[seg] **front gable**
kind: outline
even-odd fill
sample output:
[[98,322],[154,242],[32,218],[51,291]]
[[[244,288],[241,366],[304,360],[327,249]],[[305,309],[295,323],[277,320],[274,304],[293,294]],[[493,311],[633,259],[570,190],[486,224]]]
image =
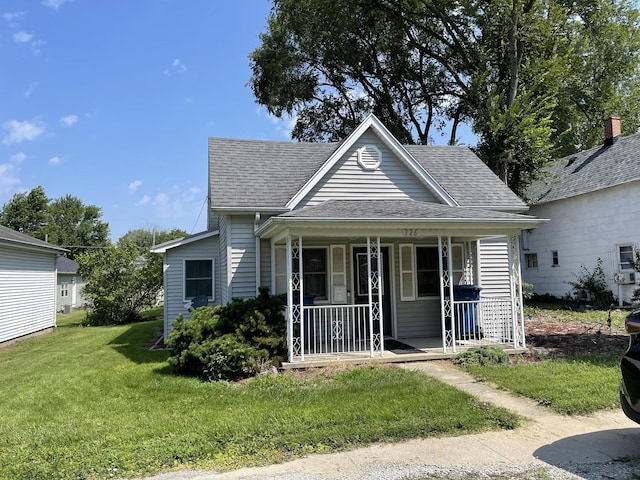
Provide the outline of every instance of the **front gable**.
[[408,199],[433,203],[444,203],[442,199],[427,182],[417,176],[370,128],[356,140],[350,147],[313,186],[295,208],[315,205],[329,199],[340,200],[354,199],[363,200]]
[[405,199],[449,205],[458,204],[446,191],[399,143],[374,115],[370,115],[352,133],[291,199],[287,204],[288,208],[293,209],[317,204],[329,199],[343,200],[348,199],[368,200]]

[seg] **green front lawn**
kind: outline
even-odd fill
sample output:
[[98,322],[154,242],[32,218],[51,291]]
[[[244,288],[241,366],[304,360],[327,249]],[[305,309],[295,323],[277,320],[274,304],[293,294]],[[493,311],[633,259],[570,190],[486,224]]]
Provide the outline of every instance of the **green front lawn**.
[[318,374],[288,374],[262,377],[239,384],[209,383],[174,376],[166,365],[167,351],[150,351],[145,347],[161,329],[161,319],[121,327],[80,327],[83,312],[59,317],[59,328],[52,334],[34,338],[0,352],[0,478],[90,478],[129,477],[169,469],[186,467],[221,469],[277,462],[312,452],[326,452],[357,447],[374,442],[443,435],[452,435],[517,426],[518,418],[507,411],[476,402],[472,397],[415,372],[384,366],[328,371]]
[[618,386],[620,379],[619,358],[608,355],[581,355],[570,358],[545,360],[541,362],[499,366],[474,366],[465,368],[478,380],[493,382],[502,388],[517,394],[531,398],[561,414],[576,415],[590,414],[602,409],[619,408]]

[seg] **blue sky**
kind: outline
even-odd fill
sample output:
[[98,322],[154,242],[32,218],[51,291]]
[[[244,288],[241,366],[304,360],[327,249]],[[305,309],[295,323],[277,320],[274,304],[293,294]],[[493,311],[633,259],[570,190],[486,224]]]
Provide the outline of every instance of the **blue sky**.
[[255,102],[247,83],[250,77],[248,54],[259,45],[259,33],[264,31],[271,4],[268,0],[3,0],[0,6],[0,58],[4,66],[0,72],[0,206],[14,195],[41,185],[51,199],[70,194],[103,209],[103,220],[110,224],[111,239],[115,241],[131,228],[181,228],[190,233],[206,229],[205,211],[200,214],[207,192],[207,140],[209,136],[281,140],[289,139],[290,121],[273,119]]

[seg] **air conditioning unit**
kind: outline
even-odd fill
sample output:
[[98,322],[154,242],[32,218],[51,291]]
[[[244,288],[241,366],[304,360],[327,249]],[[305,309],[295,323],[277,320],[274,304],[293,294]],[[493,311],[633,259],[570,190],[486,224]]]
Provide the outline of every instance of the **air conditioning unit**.
[[619,272],[614,275],[614,279],[617,284],[635,284],[636,282],[636,276],[635,272]]

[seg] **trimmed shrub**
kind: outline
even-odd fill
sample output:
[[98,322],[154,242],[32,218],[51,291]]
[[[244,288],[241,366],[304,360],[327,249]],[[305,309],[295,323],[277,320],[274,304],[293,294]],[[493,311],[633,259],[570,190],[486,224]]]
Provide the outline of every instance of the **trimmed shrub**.
[[508,355],[501,349],[497,347],[487,346],[483,346],[481,347],[473,348],[459,354],[453,358],[453,363],[462,367],[491,365],[497,365],[508,364]]
[[252,376],[271,365],[279,366],[287,356],[286,335],[286,326],[282,312],[282,301],[280,297],[269,295],[268,288],[261,286],[258,298],[245,300],[235,299],[225,306],[201,307],[192,312],[191,319],[187,321],[181,314],[175,322],[167,344],[171,351],[169,363],[178,374],[196,376],[208,381],[217,380],[236,380]]

